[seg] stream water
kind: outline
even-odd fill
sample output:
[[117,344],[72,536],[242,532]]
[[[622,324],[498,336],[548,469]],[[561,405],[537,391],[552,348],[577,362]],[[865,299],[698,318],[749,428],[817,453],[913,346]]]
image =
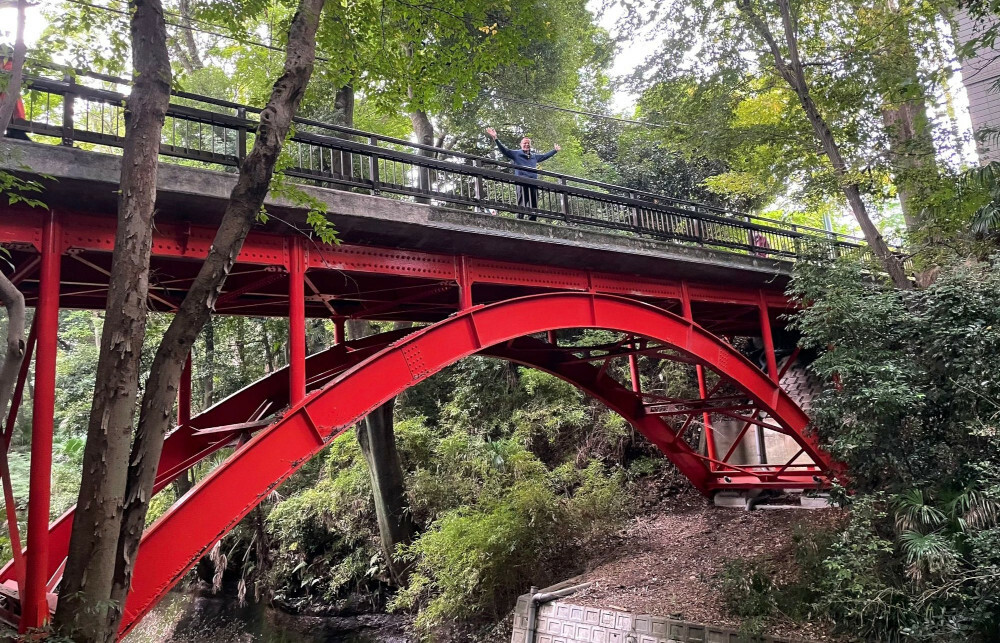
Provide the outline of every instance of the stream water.
[[266,606],[250,604],[238,608],[236,599],[225,595],[207,596],[175,592],[167,597],[148,614],[126,639],[127,643],[376,643],[411,643],[416,640],[407,634],[409,623],[405,617],[381,614],[364,614],[353,616],[321,617],[291,615]]

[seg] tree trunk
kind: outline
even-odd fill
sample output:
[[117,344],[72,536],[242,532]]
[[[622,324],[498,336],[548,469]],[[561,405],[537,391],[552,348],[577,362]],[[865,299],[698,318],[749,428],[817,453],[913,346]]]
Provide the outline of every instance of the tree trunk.
[[749,0],[740,0],[738,6],[758,33],[767,43],[779,73],[798,97],[801,105],[839,180],[846,198],[871,250],[897,288],[905,290],[913,289],[913,285],[906,275],[900,259],[892,253],[868,214],[857,183],[849,180],[847,167],[832,132],[812,98],[803,70],[798,50],[797,28],[789,6],[789,0],[777,0],[782,20],[784,39],[790,60],[786,61],[776,40],[766,23],[754,10]]
[[[0,272],[0,301],[7,310],[8,322],[6,346],[2,364],[0,364],[0,427],[6,417],[26,350],[25,335],[25,305],[23,295],[7,277]],[[0,449],[6,446],[0,444]]]
[[333,118],[333,124],[350,128],[354,128],[355,94],[353,85],[347,84],[336,91],[334,106],[335,110]]
[[96,380],[83,463],[83,477],[55,622],[61,634],[80,642],[110,641],[116,637],[122,606],[110,604],[118,553],[118,540],[140,367],[139,363],[146,323],[149,264],[158,164],[158,146],[169,100],[171,74],[162,6],[159,0],[134,0],[130,5],[134,84],[125,109],[126,132],[123,152],[118,211],[118,222]]
[[[332,119],[333,124],[353,128],[355,99],[353,86],[347,84],[336,91],[334,105],[334,113]],[[343,152],[339,153],[335,152],[331,157],[331,172],[344,176],[349,176],[351,171],[352,155]],[[349,138],[345,135],[333,134],[339,138]]]
[[204,328],[205,336],[205,370],[202,381],[203,393],[202,410],[209,408],[213,403],[214,383],[215,341],[214,326],[211,316],[206,323]]
[[933,141],[930,130],[931,125],[926,115],[926,100],[921,96],[882,110],[882,119],[889,141],[891,159],[898,196],[907,230],[911,233],[918,231],[923,225],[923,211],[929,206],[928,199],[939,176]]
[[[369,471],[379,531],[380,542],[393,582],[402,587],[408,579],[409,566],[396,559],[395,552],[398,545],[412,543],[415,530],[407,504],[403,470],[396,446],[393,413],[396,398],[392,398],[377,408],[356,426],[356,434]],[[367,322],[351,320],[349,324],[350,339],[358,339],[366,335]],[[396,322],[394,329],[408,328],[412,325],[408,322]]]
[[273,373],[275,370],[275,358],[272,345],[272,341],[267,328],[267,320],[261,320],[261,332],[265,355],[267,373]]
[[180,30],[180,36],[183,47],[180,48],[183,53],[181,59],[186,71],[191,72],[202,69],[204,65],[199,53],[197,45],[194,38],[194,31],[192,23],[190,0],[179,0],[178,7],[181,19]]
[[[0,272],[0,301],[6,309],[8,318],[6,348],[0,368],[0,418],[5,418],[15,389],[18,375],[25,353],[25,305],[23,295],[7,277]],[[0,104],[0,136],[5,132],[11,121],[19,96],[26,50],[24,39],[26,0],[17,0],[17,16],[16,37],[13,55],[11,75],[3,100]],[[4,420],[0,419],[0,427]],[[4,427],[10,430],[14,427]]]
[[253,148],[241,165],[237,182],[207,257],[167,330],[155,354],[141,404],[138,428],[129,461],[125,502],[117,551],[112,600],[121,605],[127,594],[165,436],[169,426],[170,412],[176,395],[184,362],[198,334],[211,315],[212,309],[246,237],[262,206],[285,138],[312,73],[315,59],[315,39],[324,0],[301,0],[290,26],[283,74],[275,81],[270,99],[262,112]]
[[[434,129],[427,113],[422,110],[414,110],[409,113],[417,144],[434,146]],[[417,168],[419,190],[429,192],[433,183],[433,172],[428,168]],[[435,153],[428,150],[417,150],[418,155],[434,159]],[[430,197],[419,197],[415,200],[420,203],[430,203]]]
[[13,52],[11,74],[3,100],[0,104],[0,137],[5,132],[11,121],[20,95],[23,73],[23,67],[26,56],[26,48],[24,36],[27,0],[17,0],[17,20],[15,46]]
[[409,572],[409,565],[397,560],[395,554],[398,545],[411,543],[415,532],[407,504],[403,472],[395,441],[393,415],[395,398],[392,398],[369,414],[356,428],[357,438],[369,470],[378,525],[381,547],[391,575],[397,586],[405,585]]

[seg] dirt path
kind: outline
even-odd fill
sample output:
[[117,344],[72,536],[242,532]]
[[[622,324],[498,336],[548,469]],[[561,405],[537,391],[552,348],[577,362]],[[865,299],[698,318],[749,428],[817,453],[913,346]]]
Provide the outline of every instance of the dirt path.
[[[593,582],[592,587],[573,596],[569,602],[734,627],[739,627],[739,620],[728,615],[717,577],[729,560],[768,560],[777,571],[775,582],[780,584],[797,573],[791,542],[796,525],[806,522],[812,524],[837,522],[841,513],[836,510],[745,510],[715,508],[695,494],[683,494],[660,506],[656,512],[634,518],[619,536],[620,541],[591,563],[581,582]],[[829,640],[824,626],[775,622],[769,633],[819,640]]]

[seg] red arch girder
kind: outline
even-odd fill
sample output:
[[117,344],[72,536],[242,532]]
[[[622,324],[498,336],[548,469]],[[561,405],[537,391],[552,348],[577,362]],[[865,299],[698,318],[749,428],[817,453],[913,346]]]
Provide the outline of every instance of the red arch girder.
[[[154,487],[154,493],[163,489],[189,468],[221,449],[231,445],[234,439],[251,430],[235,428],[228,431],[213,433],[198,433],[203,430],[245,423],[259,412],[264,404],[268,405],[261,415],[270,414],[287,406],[289,399],[289,372],[286,366],[234,393],[191,419],[190,424],[177,427],[165,440]],[[306,361],[307,383],[310,390],[315,390],[348,368],[370,357],[390,343],[410,333],[414,329],[401,329],[347,342],[310,356]],[[68,551],[75,505],[49,525],[49,553],[47,565],[50,588],[61,574]],[[0,571],[0,582],[14,579],[13,561],[9,561]]]
[[[188,571],[214,542],[221,538],[276,487],[344,430],[392,397],[460,359],[496,345],[538,332],[571,328],[601,328],[659,339],[741,384],[751,398],[789,432],[801,435],[808,418],[780,388],[732,347],[691,322],[653,306],[618,297],[583,293],[557,293],[526,297],[468,309],[441,322],[423,328],[351,368],[311,394],[235,452],[145,532],[139,553],[120,633],[124,635]],[[610,387],[594,382],[613,407],[627,410],[636,403]],[[800,442],[819,463],[827,460],[804,436]],[[694,483],[708,490],[704,473]],[[685,460],[685,469],[696,472],[695,463]],[[666,445],[670,439],[662,435],[660,439]]]
[[[681,432],[670,426],[662,414],[650,411],[650,405],[645,402],[650,393],[635,392],[607,375],[605,367],[597,368],[578,358],[574,347],[559,347],[527,337],[485,349],[478,354],[505,359],[548,372],[573,384],[604,403],[627,420],[656,446],[703,492],[725,489],[816,487],[818,478],[822,486],[828,485],[834,468],[827,464],[827,458],[807,436],[789,426],[764,425],[768,428],[792,436],[803,450],[792,461],[803,453],[818,455],[818,465],[792,466],[790,461],[784,464],[736,465],[723,461],[717,462],[714,470],[706,468],[708,458],[695,452],[681,436]],[[703,400],[678,400],[671,405],[687,407],[677,415],[701,417]],[[711,412],[719,412],[716,408],[709,407]],[[732,414],[733,418],[746,419]],[[680,430],[690,423],[686,421]],[[755,409],[756,405],[746,405]]]

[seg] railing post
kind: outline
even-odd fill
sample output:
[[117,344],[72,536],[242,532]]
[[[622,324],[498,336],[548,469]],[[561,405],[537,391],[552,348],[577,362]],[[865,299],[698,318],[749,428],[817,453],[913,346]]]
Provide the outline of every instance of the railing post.
[[73,146],[74,142],[74,104],[76,93],[75,75],[68,73],[64,73],[63,79],[68,86],[64,95],[63,113],[62,136],[61,144],[65,146]]
[[[478,202],[485,200],[485,186],[482,178],[477,172],[474,176],[474,199]],[[473,159],[472,163],[473,167],[481,169],[483,167],[480,159]]]
[[[638,206],[634,205],[630,208],[632,224],[636,229],[640,229],[640,211]],[[634,192],[630,191],[629,190],[628,195],[629,199],[634,201],[638,199]]]
[[[238,159],[240,163],[246,158],[247,150],[247,128],[244,123],[237,129],[237,149]],[[247,117],[247,112],[245,107],[239,107],[236,114],[239,119],[245,121]]]
[[[380,178],[378,159],[376,154],[372,153],[369,157],[369,172],[372,185],[372,194],[375,195],[379,194]],[[378,147],[378,141],[376,137],[372,136],[368,138],[369,146]]]
[[[563,191],[560,191],[560,197],[561,211],[564,220],[568,220],[570,212],[569,194]],[[559,185],[564,187],[568,185],[565,177],[559,177]]]

